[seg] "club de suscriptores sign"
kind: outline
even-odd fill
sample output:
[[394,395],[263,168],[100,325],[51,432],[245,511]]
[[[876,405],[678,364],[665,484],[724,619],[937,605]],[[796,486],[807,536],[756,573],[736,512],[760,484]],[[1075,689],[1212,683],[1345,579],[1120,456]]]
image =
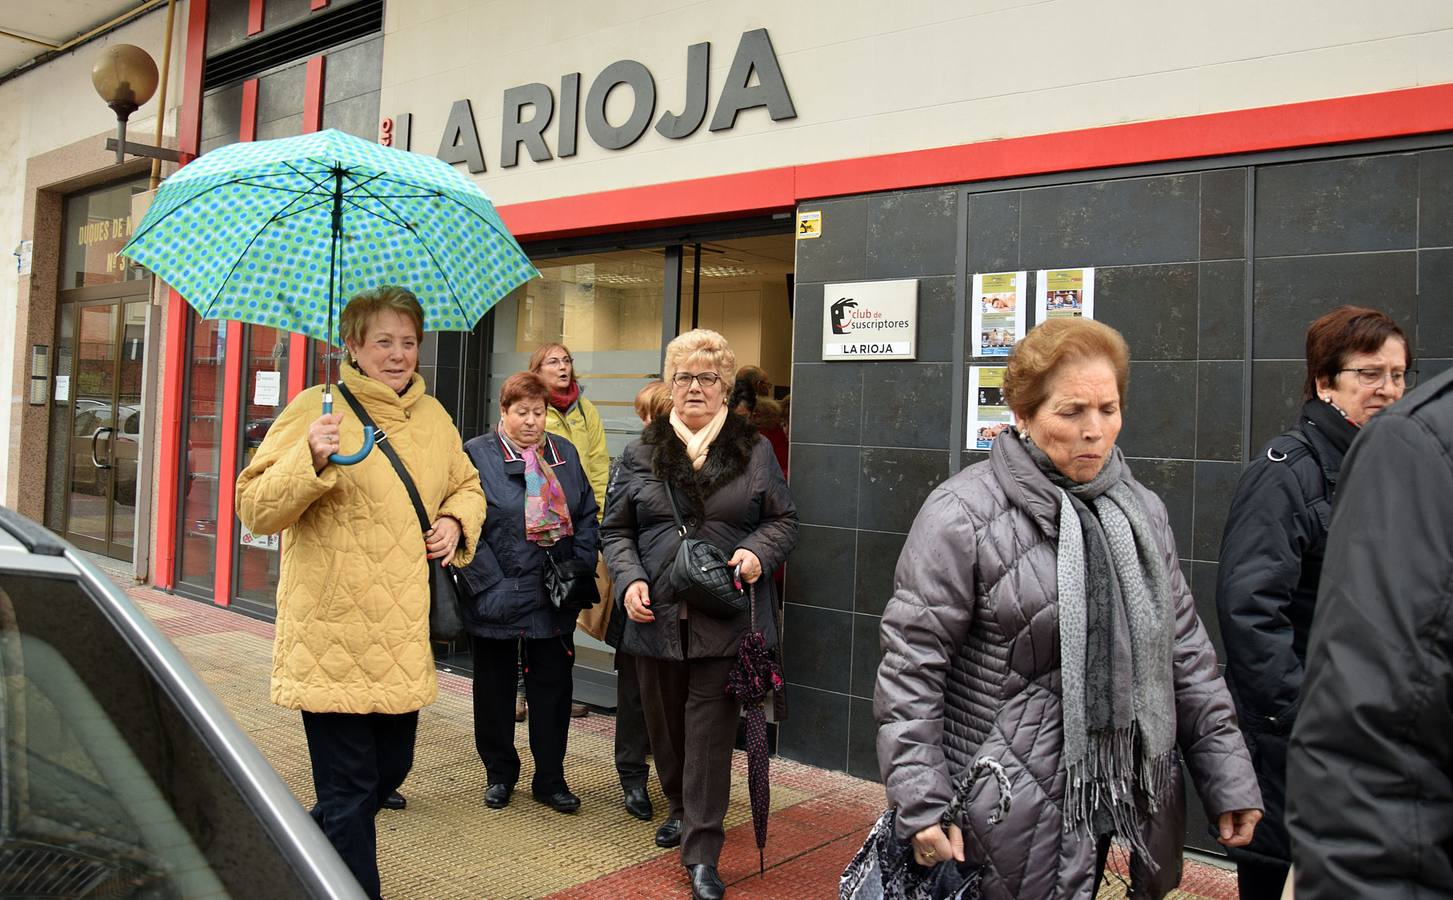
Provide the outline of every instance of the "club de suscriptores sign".
[[863,360],[916,360],[917,279],[829,284],[824,286],[823,334],[822,356],[824,361]]

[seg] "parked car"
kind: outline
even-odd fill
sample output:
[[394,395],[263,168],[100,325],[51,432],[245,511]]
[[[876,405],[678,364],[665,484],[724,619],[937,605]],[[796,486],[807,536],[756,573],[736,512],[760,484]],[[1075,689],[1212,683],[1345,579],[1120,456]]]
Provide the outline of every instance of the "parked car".
[[121,590],[64,541],[6,508],[0,508],[0,804],[0,896],[143,898],[225,897],[360,898],[365,896],[342,861],[280,778],[176,649]]

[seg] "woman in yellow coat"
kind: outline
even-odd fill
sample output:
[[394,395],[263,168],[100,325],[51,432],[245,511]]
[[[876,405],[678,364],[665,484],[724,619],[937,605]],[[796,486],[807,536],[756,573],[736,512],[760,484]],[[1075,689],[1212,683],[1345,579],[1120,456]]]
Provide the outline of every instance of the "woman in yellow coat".
[[283,533],[271,694],[273,702],[302,712],[318,802],[311,813],[370,897],[380,896],[374,817],[382,801],[400,786],[411,768],[419,709],[436,699],[437,684],[428,631],[429,564],[466,565],[472,558],[485,514],[484,494],[455,425],[416,372],[424,312],[414,294],[402,288],[382,287],[355,295],[340,316],[340,333],[350,359],[341,366],[341,382],[368,412],[409,470],[433,525],[425,536],[403,483],[385,455],[375,451],[353,467],[328,462],[341,445],[352,450],[362,443],[362,425],[351,411],[319,416],[323,386],[301,392],[275,421],[250,465],[237,478],[237,511],[242,523],[255,534]]

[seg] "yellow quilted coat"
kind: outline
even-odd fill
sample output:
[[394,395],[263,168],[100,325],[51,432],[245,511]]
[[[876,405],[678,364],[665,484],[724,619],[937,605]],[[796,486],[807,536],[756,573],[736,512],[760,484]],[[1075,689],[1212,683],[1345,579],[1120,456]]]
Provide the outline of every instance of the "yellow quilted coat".
[[565,413],[547,404],[547,417],[546,430],[571,442],[579,453],[582,465],[593,492],[602,516],[609,472],[610,460],[603,423],[594,405],[581,395]]
[[[308,426],[321,414],[321,385],[299,393],[273,424],[253,460],[237,477],[237,512],[243,524],[256,535],[283,532],[271,693],[274,704],[313,712],[406,713],[434,702],[438,684],[428,634],[429,593],[424,539],[408,493],[384,453],[375,451],[355,466],[329,465],[315,474],[307,441]],[[382,429],[414,480],[431,520],[447,513],[463,524],[463,535],[452,562],[462,567],[472,559],[485,515],[485,500],[477,471],[463,450],[460,436],[446,410],[429,394],[417,372],[402,396],[345,362],[341,379]],[[361,445],[363,427],[341,396],[335,395],[335,411],[344,412],[340,444],[348,451]]]

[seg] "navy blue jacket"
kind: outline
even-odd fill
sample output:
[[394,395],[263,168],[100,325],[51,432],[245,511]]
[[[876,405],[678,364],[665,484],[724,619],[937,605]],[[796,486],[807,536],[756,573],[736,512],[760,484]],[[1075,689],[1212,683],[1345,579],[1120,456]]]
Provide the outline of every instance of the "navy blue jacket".
[[[524,529],[525,462],[495,431],[469,440],[463,447],[479,472],[488,505],[483,532],[473,561],[460,572],[473,597],[464,609],[467,631],[476,636],[494,638],[522,637],[534,639],[571,634],[575,627],[576,612],[561,613],[552,606],[542,586],[546,549],[526,540]],[[540,451],[542,462],[550,465],[566,496],[575,533],[548,550],[560,560],[572,556],[595,566],[598,544],[597,502],[573,444],[548,433]]]

